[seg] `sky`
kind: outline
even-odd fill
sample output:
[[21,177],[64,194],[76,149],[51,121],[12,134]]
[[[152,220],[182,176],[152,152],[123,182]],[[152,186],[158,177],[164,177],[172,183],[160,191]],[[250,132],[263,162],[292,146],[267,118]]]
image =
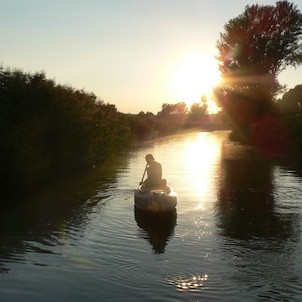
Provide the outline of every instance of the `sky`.
[[[266,0],[214,0],[208,1],[200,0],[56,0],[0,0],[1,17],[0,22],[0,64],[5,67],[21,69],[25,72],[45,72],[47,79],[53,79],[57,83],[91,92],[106,103],[114,104],[120,112],[137,114],[141,111],[158,113],[163,103],[173,104],[184,101],[188,104],[199,101],[201,95],[208,93],[210,88],[217,82],[217,72],[213,58],[216,53],[216,44],[225,23],[242,13],[246,5],[258,4],[262,5],[275,4],[276,1]],[[289,89],[302,83],[302,66],[296,69],[289,68],[280,74],[279,81]],[[302,0],[291,1],[302,11]]]

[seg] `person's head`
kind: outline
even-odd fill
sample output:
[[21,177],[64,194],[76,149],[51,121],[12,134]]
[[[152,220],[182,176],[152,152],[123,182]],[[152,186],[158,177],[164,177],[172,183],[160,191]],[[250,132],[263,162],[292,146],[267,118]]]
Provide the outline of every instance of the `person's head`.
[[152,154],[147,154],[145,157],[146,162],[149,163],[155,160]]

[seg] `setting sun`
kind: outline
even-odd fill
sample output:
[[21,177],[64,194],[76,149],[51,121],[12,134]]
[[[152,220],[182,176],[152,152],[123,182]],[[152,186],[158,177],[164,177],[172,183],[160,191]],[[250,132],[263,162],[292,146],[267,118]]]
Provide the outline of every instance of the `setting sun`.
[[[217,67],[217,62],[213,56],[202,54],[191,54],[183,59],[179,64],[179,66],[174,69],[172,74],[170,87],[174,99],[178,101],[182,101],[186,103],[189,108],[194,103],[200,101],[202,95],[205,95],[209,100],[213,88],[220,82],[220,74]],[[210,113],[216,113],[218,108],[212,100],[209,105],[209,109]]]

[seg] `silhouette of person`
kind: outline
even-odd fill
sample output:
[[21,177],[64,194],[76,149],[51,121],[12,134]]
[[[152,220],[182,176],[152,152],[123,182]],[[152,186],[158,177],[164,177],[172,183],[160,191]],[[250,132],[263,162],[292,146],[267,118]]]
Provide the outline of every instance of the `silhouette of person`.
[[160,186],[164,184],[162,178],[162,167],[160,163],[156,161],[155,160],[152,154],[147,154],[145,157],[147,164],[147,179],[139,184],[143,184],[145,188]]

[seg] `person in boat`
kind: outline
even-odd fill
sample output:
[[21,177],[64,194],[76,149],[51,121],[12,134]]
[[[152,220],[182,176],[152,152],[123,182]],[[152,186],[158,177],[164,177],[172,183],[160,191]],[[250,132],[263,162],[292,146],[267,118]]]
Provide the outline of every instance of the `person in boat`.
[[162,179],[162,167],[160,163],[156,161],[155,160],[152,154],[148,154],[144,157],[147,163],[147,178],[144,182],[140,182],[140,185],[143,185],[144,188],[147,188],[159,186],[166,185],[166,180]]

